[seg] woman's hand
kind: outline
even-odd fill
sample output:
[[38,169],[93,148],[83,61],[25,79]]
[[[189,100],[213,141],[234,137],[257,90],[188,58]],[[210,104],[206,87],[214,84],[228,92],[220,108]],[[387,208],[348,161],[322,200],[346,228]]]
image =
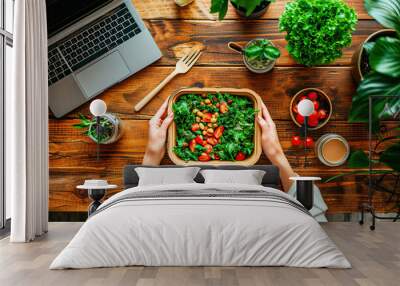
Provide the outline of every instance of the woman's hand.
[[263,102],[262,105],[262,115],[257,117],[257,121],[260,126],[262,130],[261,142],[263,151],[272,164],[278,167],[280,171],[280,176],[284,190],[287,192],[292,184],[292,183],[289,177],[296,176],[287,159],[284,153],[281,145],[279,139],[275,124],[267,108]]
[[263,115],[257,117],[257,121],[260,126],[262,130],[262,138],[261,136],[262,144],[262,148],[264,153],[267,157],[273,164],[279,157],[284,156],[283,150],[281,146],[274,121],[273,121],[267,108],[262,101],[262,106],[261,110]]
[[168,98],[161,106],[156,113],[149,122],[149,130],[148,141],[146,151],[143,160],[142,165],[159,165],[161,161],[165,154],[165,147],[167,135],[167,130],[169,126],[173,120],[173,111],[167,114]]

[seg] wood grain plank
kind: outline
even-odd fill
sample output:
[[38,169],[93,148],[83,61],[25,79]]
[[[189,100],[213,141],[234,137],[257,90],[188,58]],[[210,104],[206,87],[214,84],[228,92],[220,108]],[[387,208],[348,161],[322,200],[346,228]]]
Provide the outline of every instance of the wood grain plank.
[[[317,87],[325,91],[332,99],[334,106],[334,112],[332,120],[347,120],[348,113],[351,103],[351,97],[355,91],[355,85],[351,76],[351,68],[345,67],[303,68],[298,67],[276,68],[269,74],[254,74],[241,67],[195,67],[186,75],[178,76],[170,83],[147,105],[140,112],[134,113],[133,106],[149,92],[166,76],[171,72],[172,68],[162,67],[150,67],[134,76],[111,88],[98,97],[102,99],[107,103],[109,112],[117,113],[123,119],[136,118],[147,118],[155,113],[164,100],[169,96],[184,87],[217,87],[250,88],[260,95],[271,111],[272,117],[276,120],[290,120],[289,105],[292,96],[302,89],[308,87]],[[89,115],[89,102],[68,115],[66,118],[78,118],[78,112]]]
[[[180,8],[171,0],[132,0],[132,1],[142,18],[147,19],[216,19],[216,16],[209,13],[210,0],[196,0],[186,7]],[[276,2],[272,4],[266,14],[261,17],[267,19],[278,19],[283,12],[286,4],[291,0],[276,0]],[[364,9],[363,0],[346,0],[345,2],[347,3],[356,10],[359,19],[371,19]],[[240,19],[240,18],[235,12],[234,8],[230,4],[225,20]]]
[[[101,146],[101,161],[96,161],[96,145],[71,126],[78,120],[50,120],[50,211],[85,211],[88,204],[86,193],[77,191],[74,187],[82,182],[86,178],[103,178],[114,184],[122,186],[122,171],[124,166],[128,164],[140,164],[147,142],[147,120],[124,120],[124,136],[115,144]],[[325,199],[332,213],[347,211],[356,211],[361,201],[366,199],[367,192],[361,185],[362,177],[351,176],[337,182],[321,184],[321,188]],[[307,169],[303,169],[304,163],[302,150],[291,147],[290,140],[294,132],[294,126],[291,122],[283,121],[277,121],[277,126],[281,141],[289,160],[299,174],[310,175],[318,175],[326,178],[344,171],[352,171],[346,167],[334,168],[323,166],[318,160],[311,149],[308,153],[309,163]],[[365,126],[361,124],[348,124],[347,122],[335,121],[334,125],[329,125],[323,130],[316,131],[312,134],[316,140],[322,134],[332,132],[338,133],[349,139],[352,148],[367,148],[367,132]],[[269,164],[268,160],[263,155],[258,164]],[[166,156],[162,164],[172,164]],[[377,197],[378,206],[382,205],[382,197]]]
[[[60,121],[54,120],[50,120],[49,130],[50,132],[50,167],[58,167],[97,168],[101,166],[108,166],[115,167],[115,163],[123,163],[130,159],[134,163],[140,163],[144,153],[147,143],[148,122],[144,120],[129,120],[123,121],[124,136],[116,143],[107,145],[101,145],[101,159],[98,163],[96,160],[96,144],[78,130],[71,126],[79,121],[77,120],[66,120]],[[368,149],[368,132],[366,126],[362,124],[351,124],[341,121],[337,121],[327,125],[319,130],[313,131],[310,135],[316,140],[322,135],[328,133],[337,133],[347,138],[352,148]],[[289,160],[294,167],[302,167],[303,163],[302,158],[303,154],[303,150],[291,146],[291,137],[298,133],[298,129],[292,122],[284,121],[276,121],[277,128],[281,143]],[[325,168],[317,159],[312,149],[308,151],[308,155],[309,165],[323,169]],[[259,163],[268,163],[266,159],[262,158]],[[335,168],[335,170],[343,171],[343,168]]]
[[[99,162],[96,159],[96,144],[90,140],[87,136],[83,135],[80,130],[75,129],[72,125],[78,122],[78,120],[50,120],[49,130],[50,130],[50,169],[62,169],[68,173],[75,169],[90,173],[102,172],[107,169],[112,174],[116,174],[112,168],[121,168],[126,164],[140,164],[142,160],[147,143],[148,122],[144,120],[134,120],[130,119],[124,121],[123,126],[124,134],[117,143],[99,146],[101,154]],[[341,121],[336,121],[318,130],[310,132],[310,136],[316,140],[325,133],[336,133],[346,137],[352,149],[368,150],[368,133],[366,124],[351,124]],[[286,155],[293,167],[301,169],[304,165],[303,150],[296,147],[291,146],[291,139],[293,135],[299,134],[298,129],[292,122],[284,121],[276,121],[277,130],[281,143]],[[350,169],[346,167],[339,167],[333,168],[327,167],[320,163],[315,154],[313,149],[309,149],[307,155],[307,167],[311,167],[316,168],[328,173],[330,176]],[[268,164],[268,161],[263,155],[258,162],[260,164]],[[165,156],[164,164],[168,164],[172,162]]]
[[[262,20],[239,22],[241,21],[225,21],[221,22],[209,21],[183,20],[149,20],[147,24],[157,44],[163,52],[163,58],[156,63],[156,65],[175,65],[176,59],[186,54],[191,48],[196,47],[203,49],[203,53],[196,65],[207,66],[223,66],[236,65],[243,66],[242,57],[228,48],[227,45],[230,41],[238,42],[244,46],[251,39],[264,37],[269,39],[281,50],[281,56],[277,61],[276,66],[299,66],[288,53],[286,49],[287,42],[285,38],[286,33],[279,32],[279,24],[277,20]],[[353,34],[351,47],[343,49],[343,56],[329,65],[342,66],[347,66],[351,65],[351,58],[354,52],[363,41],[371,34],[382,27],[374,21],[360,21],[357,26],[357,30]]]

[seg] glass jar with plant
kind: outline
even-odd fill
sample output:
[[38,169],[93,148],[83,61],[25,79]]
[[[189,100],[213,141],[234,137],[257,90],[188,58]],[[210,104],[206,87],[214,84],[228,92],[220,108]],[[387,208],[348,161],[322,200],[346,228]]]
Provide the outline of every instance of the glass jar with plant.
[[279,25],[281,31],[286,31],[287,49],[290,55],[299,63],[308,66],[312,66],[328,64],[341,57],[343,48],[350,46],[352,39],[352,33],[355,29],[357,21],[357,16],[354,10],[347,5],[343,0],[294,0],[286,5],[284,13],[280,16]]
[[257,73],[265,73],[271,70],[274,66],[277,59],[281,56],[279,49],[270,41],[266,39],[260,38],[249,41],[243,49],[239,44],[232,42],[228,43],[228,47],[237,52],[242,54],[245,65],[250,71]]
[[[276,0],[230,0],[231,4],[235,9],[238,14],[243,17],[249,19],[253,19],[261,17],[268,9],[270,4]],[[228,8],[228,0],[211,0],[210,13],[218,13],[219,20],[223,20],[226,15]]]
[[110,144],[116,142],[122,135],[122,121],[116,116],[110,113],[106,113],[100,117],[100,124],[98,130],[99,133],[97,133],[97,126],[96,117],[88,118],[82,114],[79,113],[80,123],[73,125],[74,128],[81,129],[86,129],[83,134],[88,136],[92,140],[97,143],[102,144]]

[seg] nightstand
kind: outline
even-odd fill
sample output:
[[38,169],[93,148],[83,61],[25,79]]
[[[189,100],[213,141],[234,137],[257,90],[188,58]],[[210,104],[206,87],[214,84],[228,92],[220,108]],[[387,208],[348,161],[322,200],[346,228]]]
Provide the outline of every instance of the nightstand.
[[108,189],[113,189],[117,188],[117,185],[112,185],[108,184],[106,180],[85,180],[84,184],[82,185],[77,186],[78,189],[84,189],[88,190],[88,195],[92,202],[89,206],[88,211],[88,216],[89,216],[94,213],[101,204],[101,201],[104,197],[105,196]]

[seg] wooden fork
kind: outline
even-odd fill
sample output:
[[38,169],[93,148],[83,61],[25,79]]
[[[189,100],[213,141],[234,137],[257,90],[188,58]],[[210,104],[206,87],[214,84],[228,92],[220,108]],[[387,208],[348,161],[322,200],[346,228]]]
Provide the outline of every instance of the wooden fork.
[[134,109],[136,112],[141,110],[163,87],[176,76],[176,75],[181,74],[188,72],[201,55],[201,51],[197,49],[192,49],[191,51],[179,60],[176,64],[175,70],[169,75],[153,90],[143,98],[140,102],[135,105]]

